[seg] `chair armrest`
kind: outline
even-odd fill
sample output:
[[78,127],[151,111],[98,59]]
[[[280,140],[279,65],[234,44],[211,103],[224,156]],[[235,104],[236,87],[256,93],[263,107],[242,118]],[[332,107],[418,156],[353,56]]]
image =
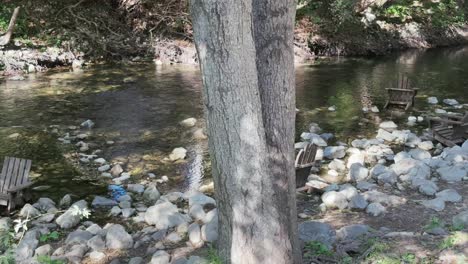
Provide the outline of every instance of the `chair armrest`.
[[456,125],[462,125],[464,124],[460,121],[456,121],[447,119],[444,119],[437,117],[433,118],[428,118],[428,119],[430,122],[430,124],[435,123],[447,124]]
[[32,185],[33,183],[31,182],[29,182],[21,185],[15,186],[7,190],[8,193],[16,192],[28,187]]

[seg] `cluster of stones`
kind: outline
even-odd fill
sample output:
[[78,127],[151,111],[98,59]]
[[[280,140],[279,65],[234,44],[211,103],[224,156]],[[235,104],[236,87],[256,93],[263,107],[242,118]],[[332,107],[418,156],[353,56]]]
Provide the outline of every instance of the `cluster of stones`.
[[[426,207],[438,211],[445,209],[445,203],[457,203],[462,201],[462,197],[453,189],[440,190],[437,182],[442,181],[452,184],[468,180],[468,141],[461,146],[446,148],[439,144],[435,146],[425,135],[420,137],[409,130],[399,130],[397,125],[392,121],[381,122],[375,139],[356,139],[351,142],[351,146],[342,142],[337,142],[335,146],[329,146],[327,142],[334,136],[328,133],[319,134],[321,130],[316,123],[311,124],[309,131],[301,135],[303,142],[296,143],[296,148],[302,148],[308,141],[321,147],[317,154],[317,160],[321,161],[320,168],[316,168],[315,172],[326,171],[323,175],[310,174],[307,186],[322,192],[320,209],[324,211],[330,209],[341,209],[364,210],[371,215],[378,216],[385,213],[387,207],[396,206],[406,203],[407,199],[398,195],[405,190],[415,190],[429,198],[417,201]],[[451,106],[461,105],[453,99],[445,99],[444,103]],[[422,117],[409,117],[409,123],[423,121]],[[429,103],[437,103],[435,98],[429,98]],[[390,194],[379,191],[383,189],[394,193]],[[407,150],[395,153],[395,148]],[[336,183],[345,183],[340,185]]]
[[[173,192],[161,195],[155,186],[150,186],[140,193],[140,188],[129,188],[133,191],[130,195],[122,196],[118,204],[112,200],[97,196],[91,205],[97,210],[107,210],[113,206],[109,213],[114,216],[121,215],[121,217],[131,219],[133,224],[138,224],[138,230],[130,232],[122,225],[115,223],[108,223],[102,227],[90,221],[84,221],[83,216],[76,213],[77,209],[81,210],[89,208],[86,200],[81,200],[71,204],[71,196],[67,195],[57,204],[49,198],[41,198],[34,204],[27,204],[18,212],[18,217],[30,220],[30,227],[16,249],[15,260],[19,263],[35,263],[38,256],[47,256],[72,263],[81,263],[85,260],[92,263],[108,262],[112,260],[112,250],[125,250],[128,256],[125,263],[149,263],[153,264],[184,263],[207,263],[204,259],[197,256],[190,256],[192,252],[208,243],[216,242],[218,235],[218,217],[215,200],[197,191],[189,191],[185,193]],[[41,235],[46,235],[56,230],[68,234],[58,243],[41,243],[39,239]],[[9,230],[11,226],[11,219],[2,217],[0,227]],[[136,209],[132,208],[132,197],[141,195],[144,202],[136,204]],[[136,250],[146,252],[132,257],[131,253]],[[120,263],[118,257],[111,263]]]

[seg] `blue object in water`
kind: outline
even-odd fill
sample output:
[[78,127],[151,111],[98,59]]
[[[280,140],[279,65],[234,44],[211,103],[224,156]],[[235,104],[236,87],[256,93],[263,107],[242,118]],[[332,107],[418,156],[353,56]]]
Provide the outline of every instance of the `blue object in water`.
[[127,193],[125,189],[122,186],[118,185],[109,185],[108,189],[111,191],[111,198],[116,201],[118,201],[120,197],[126,195]]

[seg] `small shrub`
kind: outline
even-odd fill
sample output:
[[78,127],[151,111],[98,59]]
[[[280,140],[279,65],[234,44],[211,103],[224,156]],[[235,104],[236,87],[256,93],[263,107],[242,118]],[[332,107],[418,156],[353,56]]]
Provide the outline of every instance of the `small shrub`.
[[46,234],[40,236],[40,241],[42,242],[55,241],[59,239],[60,235],[60,233],[56,231],[53,231],[53,232]]
[[305,244],[305,249],[307,252],[305,255],[306,257],[311,256],[329,256],[333,255],[333,252],[329,250],[327,246],[324,244],[320,242],[316,241],[310,241]]

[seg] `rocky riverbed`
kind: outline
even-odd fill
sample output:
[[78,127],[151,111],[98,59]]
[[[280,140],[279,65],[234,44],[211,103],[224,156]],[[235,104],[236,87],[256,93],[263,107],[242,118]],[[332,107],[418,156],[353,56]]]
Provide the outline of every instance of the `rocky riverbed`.
[[[303,141],[296,144],[297,149],[310,141],[320,146],[316,164],[309,177],[306,190],[298,193],[299,236],[304,246],[304,263],[377,263],[381,259],[400,260],[406,258],[425,263],[464,263],[466,256],[468,217],[467,195],[468,141],[461,146],[446,148],[430,140],[425,130],[421,134],[411,130],[427,118],[427,113],[420,116],[409,116],[406,124],[397,124],[392,121],[382,121],[373,138],[359,138],[346,143],[321,130],[318,124],[311,124],[309,130],[301,135]],[[89,200],[76,200],[71,193],[58,200],[43,197],[15,212],[12,216],[0,218],[0,229],[12,231],[11,243],[18,246],[1,249],[4,255],[16,259],[17,263],[42,263],[54,260],[67,263],[211,263],[216,256],[210,249],[217,239],[218,229],[216,202],[212,196],[212,185],[204,185],[197,189],[184,192],[166,191],[167,177],[144,172],[144,177],[136,177],[127,165],[105,159],[106,149],[116,143],[93,134],[94,121],[87,120],[75,126],[51,127],[50,131],[64,145],[74,145],[77,154],[68,157],[90,175],[109,187],[108,195],[92,195]],[[434,112],[454,113],[463,111],[467,107],[452,99],[440,100],[430,97],[427,103],[434,105]],[[196,119],[190,118],[179,123],[198,140],[206,140],[206,136]],[[173,164],[184,162],[188,154],[186,148],[178,147],[161,159]],[[379,114],[379,108],[362,109],[370,114]],[[330,107],[327,111],[335,111],[337,107]]]

